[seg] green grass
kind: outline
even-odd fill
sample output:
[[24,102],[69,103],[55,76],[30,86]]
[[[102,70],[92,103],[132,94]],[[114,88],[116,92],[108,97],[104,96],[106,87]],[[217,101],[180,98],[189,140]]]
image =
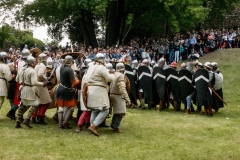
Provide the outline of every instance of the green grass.
[[[19,159],[27,160],[30,159],[38,160],[53,159],[65,159],[69,160],[82,159],[166,159],[193,160],[197,159],[204,160],[217,160],[222,159],[227,160],[229,159],[236,160],[240,159],[240,113],[239,109],[240,105],[240,94],[238,78],[240,73],[240,49],[231,49],[227,50],[222,50],[205,55],[199,61],[203,63],[207,61],[217,61],[220,69],[223,73],[224,77],[224,85],[223,89],[224,95],[224,99],[228,105],[221,109],[219,114],[216,114],[212,117],[207,117],[195,112],[188,115],[183,115],[184,111],[174,112],[172,107],[159,113],[154,110],[149,110],[143,111],[135,109],[128,110],[121,124],[121,128],[125,133],[114,134],[110,128],[99,128],[98,131],[101,137],[96,137],[86,132],[75,134],[75,122],[71,122],[74,129],[70,130],[63,130],[59,129],[57,124],[50,118],[45,120],[50,124],[45,126],[39,125],[33,125],[34,128],[30,129],[24,126],[20,129],[14,129],[15,122],[10,120],[5,116],[9,108],[9,104],[7,100],[0,112],[0,159],[8,160]],[[47,110],[47,116],[52,117],[56,109]],[[107,119],[108,123],[110,123],[110,119]]]

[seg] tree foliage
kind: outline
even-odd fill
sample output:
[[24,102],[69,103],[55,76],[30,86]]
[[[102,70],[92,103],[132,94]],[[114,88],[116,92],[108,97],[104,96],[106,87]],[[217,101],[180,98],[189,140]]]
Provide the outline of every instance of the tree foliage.
[[31,31],[26,31],[28,30],[23,31],[15,28],[8,25],[5,25],[0,28],[0,48],[2,48],[6,50],[10,48],[11,46],[15,46],[17,48],[23,48],[26,43],[30,48],[34,46],[35,42],[37,44],[40,49],[44,49],[44,44],[42,41],[35,38],[33,38],[33,35]]
[[[165,35],[198,27],[202,24],[208,22],[214,23],[221,20],[221,16],[231,10],[234,5],[238,0],[180,0],[115,0],[52,0],[34,0],[32,3],[24,4],[24,7],[20,9],[17,15],[17,20],[20,22],[25,22],[26,25],[48,25],[49,27],[48,31],[52,38],[60,41],[63,37],[63,32],[67,33],[72,42],[84,42],[88,46],[97,47],[97,42],[96,37],[101,31],[103,38],[107,39],[105,44],[110,46],[122,41],[136,37]],[[18,2],[22,0],[14,0]]]

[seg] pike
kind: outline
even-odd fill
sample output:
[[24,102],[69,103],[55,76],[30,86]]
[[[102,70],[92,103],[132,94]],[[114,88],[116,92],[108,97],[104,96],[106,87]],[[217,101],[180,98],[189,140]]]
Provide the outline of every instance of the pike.
[[226,102],[222,99],[212,87],[209,87],[212,91],[224,104],[228,106]]

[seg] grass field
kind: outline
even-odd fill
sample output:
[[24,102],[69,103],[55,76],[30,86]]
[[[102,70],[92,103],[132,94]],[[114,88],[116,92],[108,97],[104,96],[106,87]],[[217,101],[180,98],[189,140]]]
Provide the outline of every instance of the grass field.
[[[221,50],[204,55],[199,61],[203,63],[207,61],[217,61],[220,69],[223,73],[224,77],[224,85],[223,90],[224,94],[224,98],[228,105],[219,110],[219,114],[214,114],[213,117],[206,117],[197,112],[192,113],[189,115],[183,115],[184,111],[174,112],[172,107],[159,113],[156,112],[156,109],[143,111],[135,109],[129,109],[121,124],[121,129],[125,132],[119,134],[115,133],[109,128],[98,128],[100,136],[96,137],[86,132],[75,134],[75,123],[71,121],[71,125],[74,126],[72,130],[63,130],[59,129],[57,124],[50,118],[45,120],[49,123],[45,126],[39,125],[33,125],[34,128],[30,129],[24,126],[20,129],[14,129],[15,122],[9,119],[5,116],[10,107],[7,99],[4,105],[0,111],[0,159],[9,160],[27,160],[64,159],[68,160],[87,159],[154,159],[166,159],[193,160],[197,159],[204,160],[240,160],[240,97],[239,82],[240,70],[240,49],[229,49],[227,50]],[[56,109],[47,110],[47,116],[52,117]],[[110,118],[107,122],[110,123]]]

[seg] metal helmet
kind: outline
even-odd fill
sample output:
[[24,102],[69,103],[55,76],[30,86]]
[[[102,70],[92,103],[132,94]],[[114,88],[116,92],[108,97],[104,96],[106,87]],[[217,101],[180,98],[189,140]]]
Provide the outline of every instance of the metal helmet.
[[28,65],[35,65],[33,64],[37,61],[36,60],[33,56],[28,56],[26,61]]
[[105,59],[103,54],[101,53],[97,53],[95,57],[95,61],[103,64],[105,63],[104,59]]
[[111,63],[107,63],[109,64],[106,64],[106,68],[109,70],[113,70],[113,65]]
[[127,56],[127,64],[131,66],[132,64],[132,60],[131,56]]
[[64,63],[67,64],[72,64],[73,62],[73,57],[69,55],[67,55],[64,60]]
[[138,61],[136,60],[135,59],[132,63],[134,67],[137,67],[138,65]]
[[182,69],[186,69],[187,67],[186,63],[182,63],[181,66]]
[[23,49],[21,53],[21,57],[24,58],[28,58],[29,55],[30,57],[30,51],[27,49]]
[[116,71],[125,71],[125,65],[122,63],[117,63],[116,66]]
[[5,52],[0,52],[0,60],[5,60],[7,57],[7,53]]
[[38,62],[46,62],[47,55],[43,53],[39,54],[38,60],[40,61]]
[[218,67],[218,63],[216,62],[212,62],[211,65],[212,66],[216,68]]
[[142,62],[143,64],[147,64],[148,65],[149,64],[149,60],[148,59],[144,59]]
[[211,63],[210,62],[206,62],[204,65],[205,67],[210,68],[211,68]]
[[155,65],[156,62],[153,60],[151,61],[151,65]]
[[193,63],[191,62],[187,62],[186,65],[186,69],[190,71],[193,71]]
[[54,63],[54,61],[50,59],[50,60],[47,61],[47,65],[53,65]]
[[123,59],[122,58],[118,60],[118,63],[123,63]]
[[89,63],[93,62],[92,61],[91,59],[85,59],[84,61],[84,65],[87,67],[89,67]]
[[158,62],[158,66],[163,67],[165,64],[165,59],[164,58],[160,58]]

